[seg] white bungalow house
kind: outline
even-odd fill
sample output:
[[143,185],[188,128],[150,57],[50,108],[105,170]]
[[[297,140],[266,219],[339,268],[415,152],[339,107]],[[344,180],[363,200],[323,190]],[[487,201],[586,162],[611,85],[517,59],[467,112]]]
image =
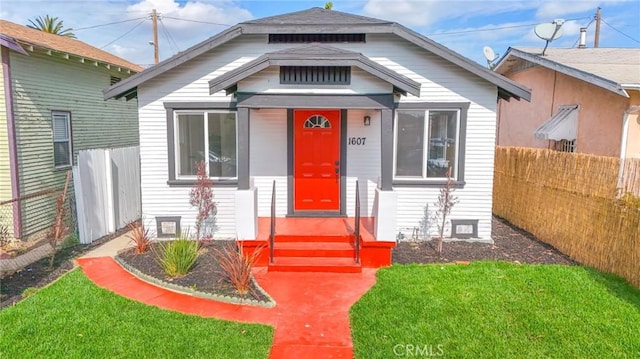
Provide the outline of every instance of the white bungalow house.
[[[274,269],[294,268],[306,270],[335,269],[341,264],[355,271],[360,267],[352,253],[358,247],[362,266],[389,265],[390,251],[398,236],[411,236],[415,228],[425,228],[425,205],[432,211],[447,171],[451,167],[459,203],[455,206],[446,229],[447,236],[490,241],[496,110],[497,98],[530,100],[530,90],[397,23],[317,8],[302,11],[240,23],[183,52],[104,90],[105,99],[137,96],[139,107],[143,217],[147,226],[158,229],[158,236],[173,236],[179,228],[194,227],[196,211],[189,203],[189,192],[195,181],[195,162],[207,161],[217,206],[215,238],[235,238],[248,247],[268,244],[273,193],[276,241],[270,252]],[[359,241],[353,241],[356,215],[356,181],[359,187],[361,227]],[[436,233],[435,223],[429,231]]]

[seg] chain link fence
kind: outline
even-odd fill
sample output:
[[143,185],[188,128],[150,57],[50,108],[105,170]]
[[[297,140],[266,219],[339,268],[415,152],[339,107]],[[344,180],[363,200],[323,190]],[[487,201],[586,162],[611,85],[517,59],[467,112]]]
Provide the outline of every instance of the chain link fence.
[[[63,192],[63,187],[42,190],[16,198],[8,200],[0,201],[0,245],[4,246],[16,241],[29,242],[33,241],[37,242],[47,240],[51,230],[55,223],[57,211],[57,200]],[[68,230],[68,234],[72,235],[76,232],[77,226],[75,203],[71,186],[67,191],[62,207],[64,214],[62,223]]]

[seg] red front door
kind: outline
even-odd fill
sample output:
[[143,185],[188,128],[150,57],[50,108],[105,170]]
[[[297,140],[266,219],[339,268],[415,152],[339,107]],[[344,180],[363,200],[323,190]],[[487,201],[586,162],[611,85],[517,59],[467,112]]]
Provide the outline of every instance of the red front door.
[[335,211],[340,211],[340,110],[294,110],[294,210]]

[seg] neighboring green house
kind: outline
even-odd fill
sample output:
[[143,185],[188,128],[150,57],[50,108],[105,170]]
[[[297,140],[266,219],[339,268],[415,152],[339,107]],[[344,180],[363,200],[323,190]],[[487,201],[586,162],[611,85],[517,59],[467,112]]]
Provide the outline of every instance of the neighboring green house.
[[0,19],[0,38],[2,66],[0,96],[0,223],[7,226],[15,238],[25,238],[50,226],[55,201],[53,195],[38,195],[62,188],[66,174],[75,163],[78,151],[96,148],[113,148],[139,144],[137,109],[137,101],[117,100],[103,100],[102,90],[107,87],[142,70],[139,66],[74,39],[42,32]]

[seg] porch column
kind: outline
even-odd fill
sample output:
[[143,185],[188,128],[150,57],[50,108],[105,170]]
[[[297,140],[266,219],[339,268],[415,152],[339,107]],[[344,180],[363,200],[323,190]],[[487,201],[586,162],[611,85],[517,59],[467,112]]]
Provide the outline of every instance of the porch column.
[[249,112],[249,108],[243,107],[238,107],[237,110],[237,168],[238,190],[246,190],[250,188],[250,135]]
[[238,240],[252,240],[256,239],[258,231],[257,202],[257,189],[253,184],[250,177],[250,133],[249,108],[243,107],[237,107],[237,174],[238,182],[235,203],[235,213],[236,235]]
[[393,112],[391,108],[381,109],[381,179],[379,188],[376,187],[374,203],[375,228],[374,229],[376,240],[381,241],[395,241],[395,235],[397,228],[397,193],[393,191],[392,183],[393,175]]
[[392,191],[393,166],[393,122],[392,109],[389,108],[381,109],[381,183],[380,188],[384,191]]

